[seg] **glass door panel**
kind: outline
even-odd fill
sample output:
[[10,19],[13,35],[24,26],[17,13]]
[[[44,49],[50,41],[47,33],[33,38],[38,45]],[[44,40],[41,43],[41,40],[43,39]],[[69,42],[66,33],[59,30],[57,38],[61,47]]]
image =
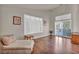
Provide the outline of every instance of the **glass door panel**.
[[65,20],[67,21],[63,21],[63,35],[66,36],[70,36],[71,34],[71,20]]
[[55,35],[59,35],[62,36],[63,34],[63,23],[61,22],[56,22],[55,25]]

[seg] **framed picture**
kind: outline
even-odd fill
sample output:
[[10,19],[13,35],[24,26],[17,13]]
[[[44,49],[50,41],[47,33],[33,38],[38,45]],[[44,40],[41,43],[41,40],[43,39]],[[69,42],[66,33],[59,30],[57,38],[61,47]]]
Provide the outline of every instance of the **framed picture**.
[[20,25],[21,23],[21,17],[17,16],[13,16],[13,24],[16,25]]

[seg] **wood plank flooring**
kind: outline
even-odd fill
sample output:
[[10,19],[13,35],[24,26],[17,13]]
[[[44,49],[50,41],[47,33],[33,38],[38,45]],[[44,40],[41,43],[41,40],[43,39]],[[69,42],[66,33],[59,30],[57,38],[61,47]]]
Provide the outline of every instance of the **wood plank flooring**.
[[79,45],[72,44],[70,39],[68,38],[59,37],[55,36],[49,36],[47,37],[40,38],[38,39],[34,39],[35,43],[33,51],[33,54],[78,54],[79,52]]

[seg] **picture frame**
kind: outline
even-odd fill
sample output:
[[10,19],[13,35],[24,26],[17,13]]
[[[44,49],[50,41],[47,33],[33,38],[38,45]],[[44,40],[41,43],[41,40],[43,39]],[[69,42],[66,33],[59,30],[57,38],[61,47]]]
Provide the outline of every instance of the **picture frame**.
[[13,16],[13,24],[16,25],[20,25],[21,23],[21,17],[17,16]]

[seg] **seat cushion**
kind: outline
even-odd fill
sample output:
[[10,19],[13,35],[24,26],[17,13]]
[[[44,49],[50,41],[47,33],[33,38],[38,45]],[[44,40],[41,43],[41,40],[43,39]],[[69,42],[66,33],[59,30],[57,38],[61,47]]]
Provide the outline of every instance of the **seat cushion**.
[[3,46],[3,48],[7,49],[12,48],[28,48],[32,49],[34,44],[34,41],[32,40],[16,40],[15,42],[7,46]]

